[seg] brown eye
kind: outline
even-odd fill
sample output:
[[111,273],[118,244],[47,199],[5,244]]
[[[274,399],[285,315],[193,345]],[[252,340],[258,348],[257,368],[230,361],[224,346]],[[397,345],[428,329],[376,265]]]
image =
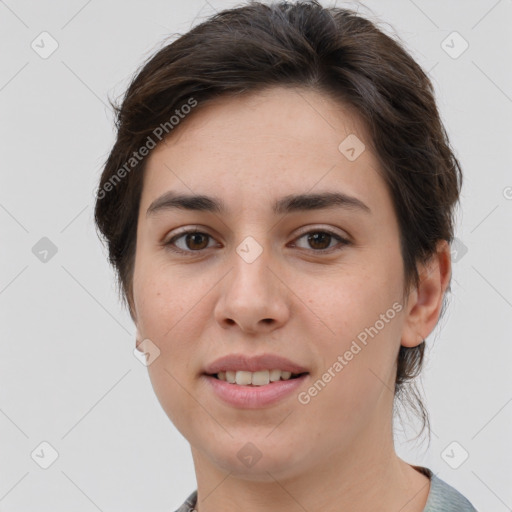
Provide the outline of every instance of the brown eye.
[[[319,253],[324,252],[331,252],[331,248],[333,250],[341,249],[343,246],[351,244],[348,240],[332,232],[323,230],[317,230],[308,232],[299,237],[297,240],[306,239],[308,247],[301,247],[303,249]],[[338,247],[330,243],[334,241],[338,241]]]
[[195,230],[189,230],[191,231],[186,231],[172,238],[164,244],[167,248],[175,252],[184,253],[189,253],[198,252],[208,248],[208,243],[211,236],[205,233]]
[[[171,238],[168,242],[164,243],[165,247],[174,252],[182,254],[191,255],[194,253],[199,253],[209,247],[208,242],[214,239],[206,233],[195,230],[188,230]],[[315,231],[309,231],[301,236],[296,240],[307,239],[307,247],[300,248],[317,253],[329,253],[337,250],[341,250],[344,246],[349,245],[350,241],[332,232],[324,230],[319,230]],[[338,244],[331,245],[333,241],[337,241]]]
[[[207,239],[208,235],[201,233],[189,233],[185,235],[185,243],[187,248],[191,249],[200,250],[206,248],[208,244]],[[206,240],[206,245],[204,244]]]
[[308,235],[308,242],[312,248],[321,250],[329,247],[332,237],[329,233],[321,232],[316,232]]

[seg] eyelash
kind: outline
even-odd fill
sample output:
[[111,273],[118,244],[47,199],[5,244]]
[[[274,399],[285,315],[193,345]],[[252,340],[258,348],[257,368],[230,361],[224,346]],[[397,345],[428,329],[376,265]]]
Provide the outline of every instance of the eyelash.
[[[208,249],[208,248],[197,250],[184,250],[175,247],[174,243],[179,239],[189,234],[198,234],[205,235],[211,239],[213,239],[213,237],[207,233],[194,229],[189,229],[176,235],[163,244],[167,250],[188,256],[192,256],[196,253],[200,253]],[[303,249],[301,250],[317,254],[321,253],[328,254],[340,250],[345,246],[350,245],[350,241],[329,230],[323,229],[316,229],[301,234],[296,240],[300,239],[307,235],[320,233],[330,235],[340,243],[342,247],[332,247],[328,249]]]

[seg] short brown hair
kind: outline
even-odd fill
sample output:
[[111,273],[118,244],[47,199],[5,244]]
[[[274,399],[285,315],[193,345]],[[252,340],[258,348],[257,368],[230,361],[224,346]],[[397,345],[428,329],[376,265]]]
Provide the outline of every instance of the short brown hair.
[[[274,86],[306,87],[328,95],[356,111],[365,124],[370,140],[366,141],[374,150],[392,198],[400,230],[401,250],[404,263],[404,294],[419,283],[417,264],[426,262],[436,251],[436,243],[440,240],[453,241],[453,211],[459,197],[462,180],[460,165],[452,151],[437,109],[431,80],[399,42],[384,33],[371,21],[348,9],[322,6],[315,0],[292,3],[284,2],[269,4],[252,1],[241,7],[223,10],[162,48],[138,70],[127,90],[120,108],[111,102],[116,114],[117,139],[107,159],[100,179],[95,208],[95,221],[108,246],[109,260],[117,272],[118,290],[133,319],[133,278],[138,214],[146,157],[134,163],[135,172],[125,167],[135,151],[142,147],[158,126],[168,126],[170,117],[181,107],[194,101],[200,106],[219,97],[255,92]],[[401,346],[398,354],[395,396],[407,399],[423,421],[421,432],[429,424],[428,416],[413,381],[422,368],[425,340],[417,346],[410,348]]]

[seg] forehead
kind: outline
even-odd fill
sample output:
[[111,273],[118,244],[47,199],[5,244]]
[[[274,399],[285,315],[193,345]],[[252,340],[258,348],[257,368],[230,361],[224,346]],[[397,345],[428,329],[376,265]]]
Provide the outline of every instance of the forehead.
[[[348,135],[353,134],[369,142],[364,124],[355,109],[336,100],[324,93],[312,89],[280,86],[233,96],[223,96],[199,105],[181,120],[165,140],[153,151],[152,156],[156,156],[167,147],[175,145],[186,146],[195,145],[200,141],[207,145],[216,138],[227,137],[232,141],[240,140],[247,144],[260,144],[263,140],[267,149],[279,149],[286,140],[292,145],[294,141],[303,144],[306,140],[309,146],[326,147],[336,145]],[[296,150],[300,151],[302,146],[296,146]],[[305,146],[302,151],[307,151]]]
[[371,188],[385,187],[377,171],[378,165],[362,122],[352,109],[324,94],[306,89],[277,87],[256,93],[225,97],[196,107],[148,157],[144,178],[143,201],[147,208],[149,202],[169,188],[185,192],[206,193],[214,189],[237,201],[258,198],[264,200],[276,195],[277,190],[299,193],[316,188],[342,187],[346,194],[367,196]]

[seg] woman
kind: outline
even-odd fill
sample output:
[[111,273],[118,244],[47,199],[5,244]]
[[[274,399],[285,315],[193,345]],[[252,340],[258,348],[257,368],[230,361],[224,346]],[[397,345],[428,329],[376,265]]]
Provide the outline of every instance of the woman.
[[344,8],[324,8],[317,1],[267,5],[256,2],[215,15],[154,55],[133,80],[118,111],[117,140],[105,165],[97,193],[96,224],[107,243],[122,295],[137,329],[136,348],[145,355],[152,385],[166,414],[191,445],[198,487],[178,510],[207,512],[236,510],[381,511],[475,511],[469,501],[427,468],[410,465],[398,457],[393,446],[393,407],[396,399],[409,399],[428,427],[428,418],[411,381],[421,370],[426,340],[440,317],[451,276],[450,243],[453,238],[453,211],[461,190],[461,171],[440,120],[429,79],[408,53],[369,21]]

